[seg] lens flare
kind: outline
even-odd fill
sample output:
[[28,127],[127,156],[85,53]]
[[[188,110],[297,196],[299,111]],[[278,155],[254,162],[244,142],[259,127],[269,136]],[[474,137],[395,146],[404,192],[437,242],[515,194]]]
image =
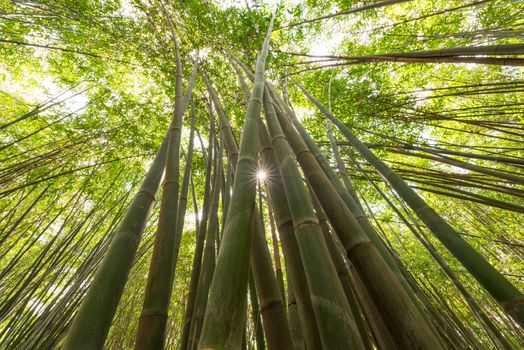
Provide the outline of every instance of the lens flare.
[[267,179],[267,172],[264,170],[258,170],[256,174],[256,176],[259,181],[263,181]]

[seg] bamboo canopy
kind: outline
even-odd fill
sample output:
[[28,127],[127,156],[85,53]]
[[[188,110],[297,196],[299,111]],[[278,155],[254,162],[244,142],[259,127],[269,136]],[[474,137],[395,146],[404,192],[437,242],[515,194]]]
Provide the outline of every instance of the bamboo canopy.
[[0,349],[296,350],[397,349],[524,349],[524,80],[523,3],[510,0],[433,1],[403,0],[298,2],[292,1],[206,1],[138,0],[81,1],[19,0],[0,3]]

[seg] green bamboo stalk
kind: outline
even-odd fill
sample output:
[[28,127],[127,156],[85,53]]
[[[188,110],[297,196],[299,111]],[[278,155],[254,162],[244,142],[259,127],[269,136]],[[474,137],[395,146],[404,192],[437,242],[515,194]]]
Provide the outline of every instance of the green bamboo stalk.
[[[268,170],[268,181],[266,182],[269,194],[270,200],[269,202],[274,210],[275,219],[282,244],[286,266],[288,285],[289,289],[291,285],[296,286],[293,291],[288,293],[295,301],[296,310],[290,313],[290,317],[298,316],[298,324],[293,322],[292,336],[296,344],[306,345],[308,349],[321,349],[320,337],[317,326],[312,303],[302,262],[295,237],[293,223],[280,172],[276,166],[276,160],[273,148],[270,144],[270,137],[266,128],[261,119],[259,119],[259,136],[261,144],[262,168]],[[298,325],[301,329],[295,329]],[[290,327],[292,321],[290,318]]]
[[274,100],[283,108],[295,127],[299,132],[310,151],[314,154],[315,158],[326,175],[329,179],[348,208],[349,208],[368,237],[379,250],[381,254],[397,277],[402,283],[403,279],[402,274],[390,253],[369,221],[361,209],[362,207],[356,194],[351,192],[341,184],[336,174],[327,160],[322,154],[320,150],[305,128],[300,123],[292,111],[279,97],[275,90],[268,84],[268,87]]
[[64,341],[62,350],[89,350],[102,349],[106,338],[115,312],[120,299],[143,231],[147,223],[163,173],[166,158],[168,141],[166,136],[139,190],[136,194],[128,208],[126,213],[115,234],[103,260],[96,273],[93,280]]
[[[375,245],[386,262],[406,291],[421,314],[427,321],[429,326],[433,328],[434,333],[437,333],[426,312],[425,308],[431,307],[427,305],[422,306],[415,293],[418,291],[412,289],[404,276],[406,271],[400,260],[395,260],[392,254],[369,221],[366,215],[364,214],[362,205],[355,191],[346,169],[346,167],[341,157],[338,145],[332,131],[331,121],[327,119],[326,126],[327,132],[335,159],[345,187],[348,192],[344,191],[342,186],[338,180],[337,176],[315,143],[301,124],[291,111],[287,111],[294,125],[300,133],[310,150],[313,152],[316,159],[330,180],[345,203],[355,216],[360,225],[368,237]],[[331,112],[330,93],[330,84],[328,87],[328,99],[329,109]]]
[[248,348],[247,331],[245,327],[244,330],[242,334],[242,339],[241,350],[249,350]]
[[199,231],[200,226],[200,222],[198,216],[199,211],[198,209],[198,205],[195,187],[192,174],[190,174],[190,179],[189,177],[190,182],[192,199],[193,203],[194,218],[195,224],[195,239],[197,235]]
[[260,313],[255,284],[254,280],[251,273],[249,277],[249,291],[251,303],[252,313],[252,320],[255,330],[255,336],[256,346],[257,350],[266,348],[265,345],[264,335]]
[[297,307],[297,302],[295,298],[291,280],[289,279],[287,280],[288,286],[288,298],[287,296],[288,304],[287,308],[288,312],[288,316],[293,343],[294,349],[299,350],[306,350],[301,327]]
[[[221,207],[221,218],[226,218],[227,216],[227,207],[229,203],[229,199],[231,186],[230,177],[231,171],[229,163],[228,163],[225,169],[222,170],[221,177],[221,194],[222,198]],[[223,231],[225,224],[225,220],[223,219],[221,222],[220,227],[218,231],[217,237],[216,252],[217,256],[219,252],[221,235]]]
[[[333,134],[332,129],[331,121],[328,120],[326,123],[326,130],[328,135],[335,160],[337,165],[338,171],[341,176],[344,186],[351,196],[354,201],[358,205],[361,210],[362,208],[355,191],[351,180],[348,175],[346,167],[343,161],[335,138]],[[356,212],[352,210],[354,214]]]
[[[291,217],[280,174],[276,168],[276,162],[273,150],[270,144],[270,138],[266,128],[260,117],[257,121],[259,126],[259,137],[261,145],[261,153],[262,157],[261,168],[268,172],[268,181],[266,181],[267,187],[271,200],[266,201],[271,214],[272,204],[274,202],[275,210],[275,217],[281,238],[284,251],[285,252],[289,283],[292,283],[290,279],[298,286],[295,293],[290,294],[299,301],[294,304],[297,312],[292,313],[294,317],[298,315],[300,324],[303,330],[299,330],[295,329],[292,337],[294,344],[298,344],[299,348],[304,346],[304,343],[297,340],[295,336],[300,336],[301,340],[303,332],[308,349],[321,349],[320,339],[313,310],[312,303],[309,292],[296,241],[294,237],[293,222]],[[243,77],[238,69],[236,69],[239,80],[244,92],[248,91]],[[267,284],[273,282],[273,278],[264,283]],[[300,325],[294,323],[295,327]]]
[[356,287],[355,290],[358,298],[371,328],[375,342],[379,349],[393,349],[398,348],[397,343],[388,329],[384,320],[374,302],[372,298],[367,291],[357,272],[355,270],[353,265],[349,262],[349,267],[352,274],[352,278]]
[[[399,267],[391,255],[389,251],[363,212],[357,196],[353,197],[344,187],[340,182],[336,174],[329,163],[323,155],[318,147],[305,129],[300,123],[290,108],[278,95],[270,83],[266,83],[266,86],[277,105],[283,107],[285,111],[295,127],[299,132],[325,173],[347,206],[352,212],[360,225],[368,237],[377,248],[389,266],[408,293],[411,297],[410,288]],[[252,79],[252,74],[249,70],[243,63],[232,57],[244,70],[248,76]],[[422,308],[418,303],[416,298],[412,298],[413,302],[417,303],[417,306],[422,313]]]
[[266,335],[266,342],[269,350],[288,349],[293,349],[293,344],[284,305],[275,275],[263,227],[263,222],[261,216],[257,213],[254,219],[255,223],[251,251],[251,263],[255,284],[260,301],[260,308],[263,320],[264,331]]
[[252,226],[255,212],[256,184],[253,177],[256,171],[259,147],[256,137],[258,131],[257,119],[260,115],[261,101],[264,89],[264,69],[273,21],[273,16],[262,49],[257,59],[255,81],[248,105],[240,144],[239,155],[227,217],[214,277],[211,285],[209,299],[198,349],[238,349],[242,343],[242,332],[245,320],[246,301]]
[[200,279],[196,295],[194,310],[192,317],[189,339],[187,350],[192,350],[196,349],[199,341],[204,316],[207,306],[209,289],[213,276],[215,268],[215,250],[216,236],[219,228],[218,215],[219,202],[221,190],[222,160],[222,155],[224,146],[222,138],[216,156],[217,160],[214,172],[214,177],[212,191],[212,196],[207,234],[205,242],[204,253],[200,275]]
[[[196,237],[196,243],[191,275],[189,289],[184,317],[184,324],[180,344],[180,349],[185,350],[188,346],[191,326],[200,276],[201,266],[208,219],[210,202],[211,174],[212,168],[215,131],[214,130],[214,121],[211,121],[208,142],[208,153],[206,165],[206,172],[204,188],[204,200],[202,208],[202,217]],[[202,144],[202,150],[204,150],[203,141]]]
[[232,128],[226,115],[221,105],[215,90],[214,89],[205,74],[202,74],[205,83],[214,106],[217,113],[220,127],[221,135],[224,140],[228,156],[228,163],[231,164],[234,173],[237,165],[237,163],[239,154],[237,145],[234,137],[232,132]]
[[[296,128],[300,133],[307,145],[314,154],[316,159],[330,180],[337,190],[338,194],[342,197],[346,205],[351,209],[364,231],[379,250],[381,254],[404,288],[423,316],[427,319],[427,315],[415,296],[411,291],[411,288],[405,279],[401,270],[386,247],[361,209],[362,207],[355,192],[352,197],[348,191],[346,191],[338,179],[336,174],[331,167],[307,132],[295,116],[289,107],[283,102],[269,83],[266,83],[266,86],[274,100],[280,102],[279,106],[283,106]],[[236,60],[242,67],[246,73],[251,77],[252,73],[240,62]],[[278,113],[281,110],[277,109]]]
[[399,53],[389,53],[373,55],[353,56],[335,56],[325,55],[321,56],[298,53],[276,51],[275,52],[296,56],[319,58],[341,61],[348,61],[344,64],[355,64],[367,62],[378,62],[382,61],[391,62],[402,62],[441,63],[468,63],[517,66],[524,66],[524,59],[520,58],[504,57],[475,57],[475,55],[494,55],[492,56],[507,55],[516,56],[524,53],[524,44],[506,44],[504,45],[493,45],[462,47],[449,48],[445,49]]
[[169,306],[171,297],[176,256],[181,238],[177,228],[179,193],[180,151],[183,118],[196,78],[198,63],[195,63],[192,75],[190,79],[184,97],[182,93],[182,68],[178,52],[178,44],[174,37],[177,66],[174,117],[169,131],[168,146],[163,192],[153,253],[149,271],[142,312],[139,320],[135,345],[135,349],[139,350],[158,349],[163,349],[164,345]]
[[[280,286],[274,272],[270,254],[264,236],[265,236],[263,223],[263,219],[257,218],[255,222],[254,230],[254,238],[252,243],[251,256],[252,273],[260,300],[264,328],[267,340],[268,349],[292,348],[292,340],[286,315],[285,308],[285,300],[279,290]],[[230,161],[235,162],[238,156],[238,150],[232,134],[228,119],[220,105],[217,96],[207,80],[209,92],[214,95],[215,107],[220,117],[219,119],[221,126],[222,134],[228,143],[227,147]],[[249,98],[249,91],[243,81],[242,81],[246,98]],[[232,172],[236,171],[236,165],[233,162]],[[260,207],[262,206],[261,197],[259,195],[260,203]]]
[[365,349],[373,349],[373,346],[370,341],[368,331],[367,331],[360,306],[357,301],[355,295],[355,288],[352,282],[351,275],[348,265],[344,259],[344,255],[339,250],[335,242],[335,238],[331,234],[328,220],[319,202],[314,193],[310,189],[310,195],[322,232],[325,241],[339,278],[345,294],[355,319],[356,325],[363,342]]
[[[193,101],[191,98],[191,122],[189,139],[188,148],[185,161],[184,173],[182,183],[180,194],[177,216],[176,239],[174,250],[175,248],[173,263],[173,274],[176,271],[177,259],[180,247],[180,242],[184,228],[185,216],[187,207],[189,187],[191,176],[192,164],[194,149],[195,118],[194,111]],[[197,230],[199,225],[195,225]]]
[[524,295],[499,272],[479,253],[466,241],[410,187],[407,183],[376,156],[355,136],[345,124],[335,117],[306,90],[294,80],[293,81],[303,92],[339,129],[353,146],[391,185],[433,233],[493,297],[512,318],[524,327]]
[[277,280],[282,300],[285,304],[285,292],[281,260],[280,255],[279,246],[279,242],[276,230],[272,207],[266,192],[266,201],[268,208],[268,219],[270,223],[271,232],[273,248],[273,252],[275,263],[275,268]]
[[[264,231],[263,220],[257,219],[255,223],[254,239],[252,244],[251,255],[252,272],[260,301],[264,328],[267,340],[268,349],[292,348],[292,342],[285,310],[284,300],[279,292],[279,286],[274,274],[273,267],[267,245],[263,237],[257,237]],[[234,163],[238,157],[238,149],[235,142],[228,119],[218,101],[218,97],[207,80],[209,92],[214,96],[213,100],[218,113],[222,134],[226,142],[228,153],[228,157],[232,163],[232,171],[236,172],[236,164]],[[250,92],[244,84],[246,96]]]
[[455,274],[442,256],[438,252],[431,242],[427,238],[423,230],[409,212],[405,209],[405,216],[376,184],[372,182],[373,186],[381,196],[394,211],[397,215],[425,248],[450,279],[455,286],[463,296],[468,305],[477,317],[496,347],[499,346],[504,349],[511,349],[511,346],[496,326],[486,314],[482,307],[481,307]]
[[[433,333],[432,329],[420,313],[418,309],[374,245],[369,239],[324,172],[307,146],[289,120],[278,108],[276,116],[304,172],[305,177],[319,200],[335,231],[344,245],[347,255],[355,266],[368,291],[371,295],[399,347],[437,349],[442,347],[439,340]],[[388,284],[388,288],[382,287]]]
[[[428,312],[432,317],[436,330],[446,344],[447,347],[464,347],[469,345],[478,343],[477,338],[468,337],[470,332],[463,327],[462,323],[453,316],[451,318],[446,314],[443,313],[441,309],[437,309],[432,307],[433,308],[427,308]],[[411,286],[411,289],[417,293],[417,296],[423,305],[431,305],[432,303],[428,298],[425,292],[420,289],[418,285],[407,271],[404,271],[408,282]],[[384,231],[372,212],[364,198],[362,198],[369,212],[373,217],[377,226],[381,231],[383,237],[387,238]],[[374,181],[366,176],[366,179],[371,182],[374,188],[378,189]],[[462,335],[458,335],[457,329],[460,331],[465,330]],[[399,257],[395,255],[395,259],[399,260]],[[388,244],[391,248],[391,244],[388,241]],[[360,166],[356,164],[358,168]]]
[[[296,237],[313,303],[313,308],[319,330],[322,346],[329,349],[347,349],[352,348],[363,349],[362,341],[356,328],[350,308],[339,281],[323,237],[311,203],[309,199],[300,174],[296,165],[291,157],[291,150],[284,136],[276,118],[274,110],[267,93],[264,93],[264,108],[269,130],[284,184],[285,193],[288,200],[295,231]],[[341,334],[348,334],[348,337],[340,337]]]

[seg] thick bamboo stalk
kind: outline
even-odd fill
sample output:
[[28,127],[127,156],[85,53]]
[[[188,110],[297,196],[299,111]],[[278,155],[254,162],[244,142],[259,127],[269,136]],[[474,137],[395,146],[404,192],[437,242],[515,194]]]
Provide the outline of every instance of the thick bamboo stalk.
[[285,257],[288,285],[296,286],[292,295],[295,302],[297,315],[301,330],[292,332],[303,340],[308,349],[321,349],[320,338],[314,314],[313,307],[302,262],[294,234],[293,223],[283,185],[282,177],[275,165],[276,161],[272,146],[269,145],[269,136],[265,127],[260,119],[259,125],[260,137],[262,148],[261,152],[262,158],[262,167],[268,171],[268,178],[267,185],[269,192],[270,202],[274,211],[275,218]]
[[[360,225],[368,237],[375,245],[387,263],[390,268],[395,274],[410,296],[410,288],[405,280],[400,268],[392,257],[390,252],[361,209],[361,205],[357,197],[352,196],[344,187],[340,182],[336,174],[327,160],[322,154],[320,150],[308,133],[295,116],[292,110],[287,105],[278,95],[270,83],[266,83],[266,86],[277,105],[283,108],[306,143],[310,150],[314,155],[316,159],[347,206],[352,212]],[[244,70],[248,76],[252,79],[252,74],[249,70],[243,63],[232,57]],[[416,298],[412,297],[413,302],[417,303]],[[423,312],[421,306],[417,304],[420,311]]]
[[[279,286],[274,273],[270,255],[264,237],[254,236],[251,251],[251,258],[252,272],[260,302],[268,349],[292,348],[292,342],[285,310],[284,299],[279,292]],[[217,96],[208,81],[208,87],[215,103],[215,108],[218,112],[222,134],[227,144],[228,154],[229,158],[232,163],[232,171],[236,172],[236,160],[239,154],[237,146],[231,131],[231,127],[223,109],[221,107]],[[264,229],[262,220],[256,218],[254,235],[263,235]],[[243,85],[248,94],[247,86]],[[259,117],[256,122],[261,122]],[[262,130],[259,125],[259,132]],[[253,176],[257,176],[254,172]]]
[[[302,182],[298,168],[291,157],[292,152],[277,121],[273,107],[266,92],[264,96],[264,110],[277,160],[284,184],[285,191],[294,225],[295,233],[313,303],[313,308],[323,347],[331,349],[343,349],[354,348],[363,349],[362,341],[355,325],[351,311],[332,262],[329,256],[329,252],[323,237],[306,190]],[[348,337],[340,337],[340,334],[348,334]]]
[[[430,326],[429,320],[422,307],[404,277],[403,273],[375,230],[361,209],[361,205],[355,193],[352,197],[349,191],[346,191],[328,162],[321,153],[318,147],[295,116],[292,110],[285,104],[272,87],[270,83],[266,83],[266,87],[269,91],[273,99],[277,102],[277,106],[283,107],[296,128],[300,133],[304,141],[313,153],[316,159],[347,206],[353,213],[357,219],[360,225],[367,235],[376,246],[392,271],[393,271],[400,282],[408,294]],[[252,78],[252,74],[247,67],[233,57],[232,57],[244,70],[249,77]],[[277,108],[277,115],[281,115],[281,110]]]
[[[268,349],[292,348],[293,345],[285,310],[285,300],[279,287],[284,285],[279,283],[275,276],[267,244],[263,238],[265,237],[263,222],[262,218],[257,218],[254,229],[255,229],[251,252],[251,258],[252,272],[259,297]],[[220,120],[222,132],[226,140],[230,140],[228,147],[229,158],[234,162],[238,154],[238,150],[232,134],[228,119],[221,107],[215,94],[215,106],[221,116]],[[249,91],[242,79],[241,81],[246,97],[249,98]],[[262,206],[261,197],[259,195],[260,207]],[[236,168],[235,163],[233,165],[233,172]],[[279,269],[277,265],[277,279]]]
[[[289,120],[284,114],[277,110],[276,115],[285,134],[303,170],[307,180],[320,202],[335,231],[344,245],[347,255],[353,263],[373,300],[376,304],[389,329],[399,346],[405,348],[416,348],[437,349],[442,347],[440,341],[434,334],[426,320],[422,317],[416,306],[374,245],[368,238],[356,219],[325,174],[309,149]],[[387,289],[382,287],[388,285]]]
[[288,349],[294,349],[289,326],[285,310],[284,302],[279,289],[266,240],[262,219],[257,212],[255,220],[251,253],[251,262],[254,279],[260,301],[260,309],[263,320],[264,331],[266,335],[266,342],[269,350]]
[[294,296],[292,284],[291,280],[288,279],[288,298],[287,296],[288,304],[287,308],[288,312],[288,316],[293,344],[295,350],[304,350],[306,349],[300,324],[297,307],[297,302]]
[[397,343],[388,328],[374,302],[372,298],[367,291],[363,283],[360,279],[358,274],[354,269],[354,267],[351,263],[349,266],[352,272],[352,278],[356,287],[357,298],[359,298],[360,304],[365,314],[372,331],[375,342],[379,349],[394,349],[398,347]]
[[214,277],[212,283],[199,345],[199,349],[238,349],[242,343],[242,332],[245,319],[246,301],[252,226],[255,212],[256,184],[253,177],[256,171],[259,146],[255,140],[258,133],[257,119],[259,118],[264,87],[264,69],[272,25],[272,20],[261,51],[257,59],[255,80],[249,101],[240,144],[239,154],[230,203]]
[[181,238],[181,232],[177,232],[177,225],[179,194],[180,147],[184,114],[195,82],[198,64],[195,65],[184,96],[182,94],[182,69],[178,55],[178,46],[176,44],[177,68],[174,116],[169,132],[166,168],[159,218],[152,258],[150,266],[142,311],[138,325],[135,347],[136,350],[163,349],[164,345],[168,312],[171,296],[175,263]]
[[524,295],[499,272],[479,253],[466,241],[438,214],[399,176],[395,173],[382,161],[371,152],[350,130],[346,125],[336,118],[306,90],[293,80],[304,93],[339,129],[353,146],[390,184],[434,234],[495,299],[511,317],[515,319],[520,325],[524,327]]
[[[294,298],[290,305],[294,309],[288,313],[290,324],[293,346],[300,350],[307,344],[308,349],[321,349],[320,339],[305,275],[294,234],[293,223],[290,213],[280,173],[276,165],[276,160],[267,129],[259,117],[259,137],[261,145],[261,169],[267,172],[266,188],[270,198],[267,202],[271,220],[272,220],[273,206],[275,207],[274,217],[276,221],[286,259],[288,288],[292,288],[292,284],[298,286],[295,292],[288,290],[290,297]],[[247,86],[238,69],[236,70],[241,85],[246,92]]]
[[520,58],[500,57],[476,57],[476,55],[521,55],[524,51],[524,44],[505,44],[503,45],[492,45],[448,48],[446,49],[423,51],[402,53],[389,53],[373,55],[353,56],[319,56],[306,54],[276,51],[280,53],[298,56],[348,61],[341,64],[355,64],[369,62],[378,62],[382,61],[391,62],[404,62],[413,63],[417,62],[424,63],[469,63],[498,65],[519,66],[524,65],[524,59]]
[[167,151],[167,136],[163,142],[139,190],[133,199],[114,237],[81,305],[62,346],[62,350],[89,350],[102,349],[115,312],[120,299],[143,231],[147,223],[163,173]]
[[365,349],[373,349],[373,346],[370,341],[369,337],[369,333],[366,328],[361,308],[358,303],[355,296],[356,291],[353,282],[352,284],[351,274],[348,265],[344,259],[344,255],[340,252],[330,231],[328,220],[319,202],[314,193],[310,192],[312,202],[327,246],[345,294],[355,319],[356,325],[363,341]]

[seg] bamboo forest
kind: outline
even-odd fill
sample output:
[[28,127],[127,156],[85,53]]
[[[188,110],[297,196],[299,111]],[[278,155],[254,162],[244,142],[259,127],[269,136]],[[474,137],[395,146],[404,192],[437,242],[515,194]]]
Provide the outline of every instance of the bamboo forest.
[[255,350],[524,349],[524,0],[0,0],[0,350]]

